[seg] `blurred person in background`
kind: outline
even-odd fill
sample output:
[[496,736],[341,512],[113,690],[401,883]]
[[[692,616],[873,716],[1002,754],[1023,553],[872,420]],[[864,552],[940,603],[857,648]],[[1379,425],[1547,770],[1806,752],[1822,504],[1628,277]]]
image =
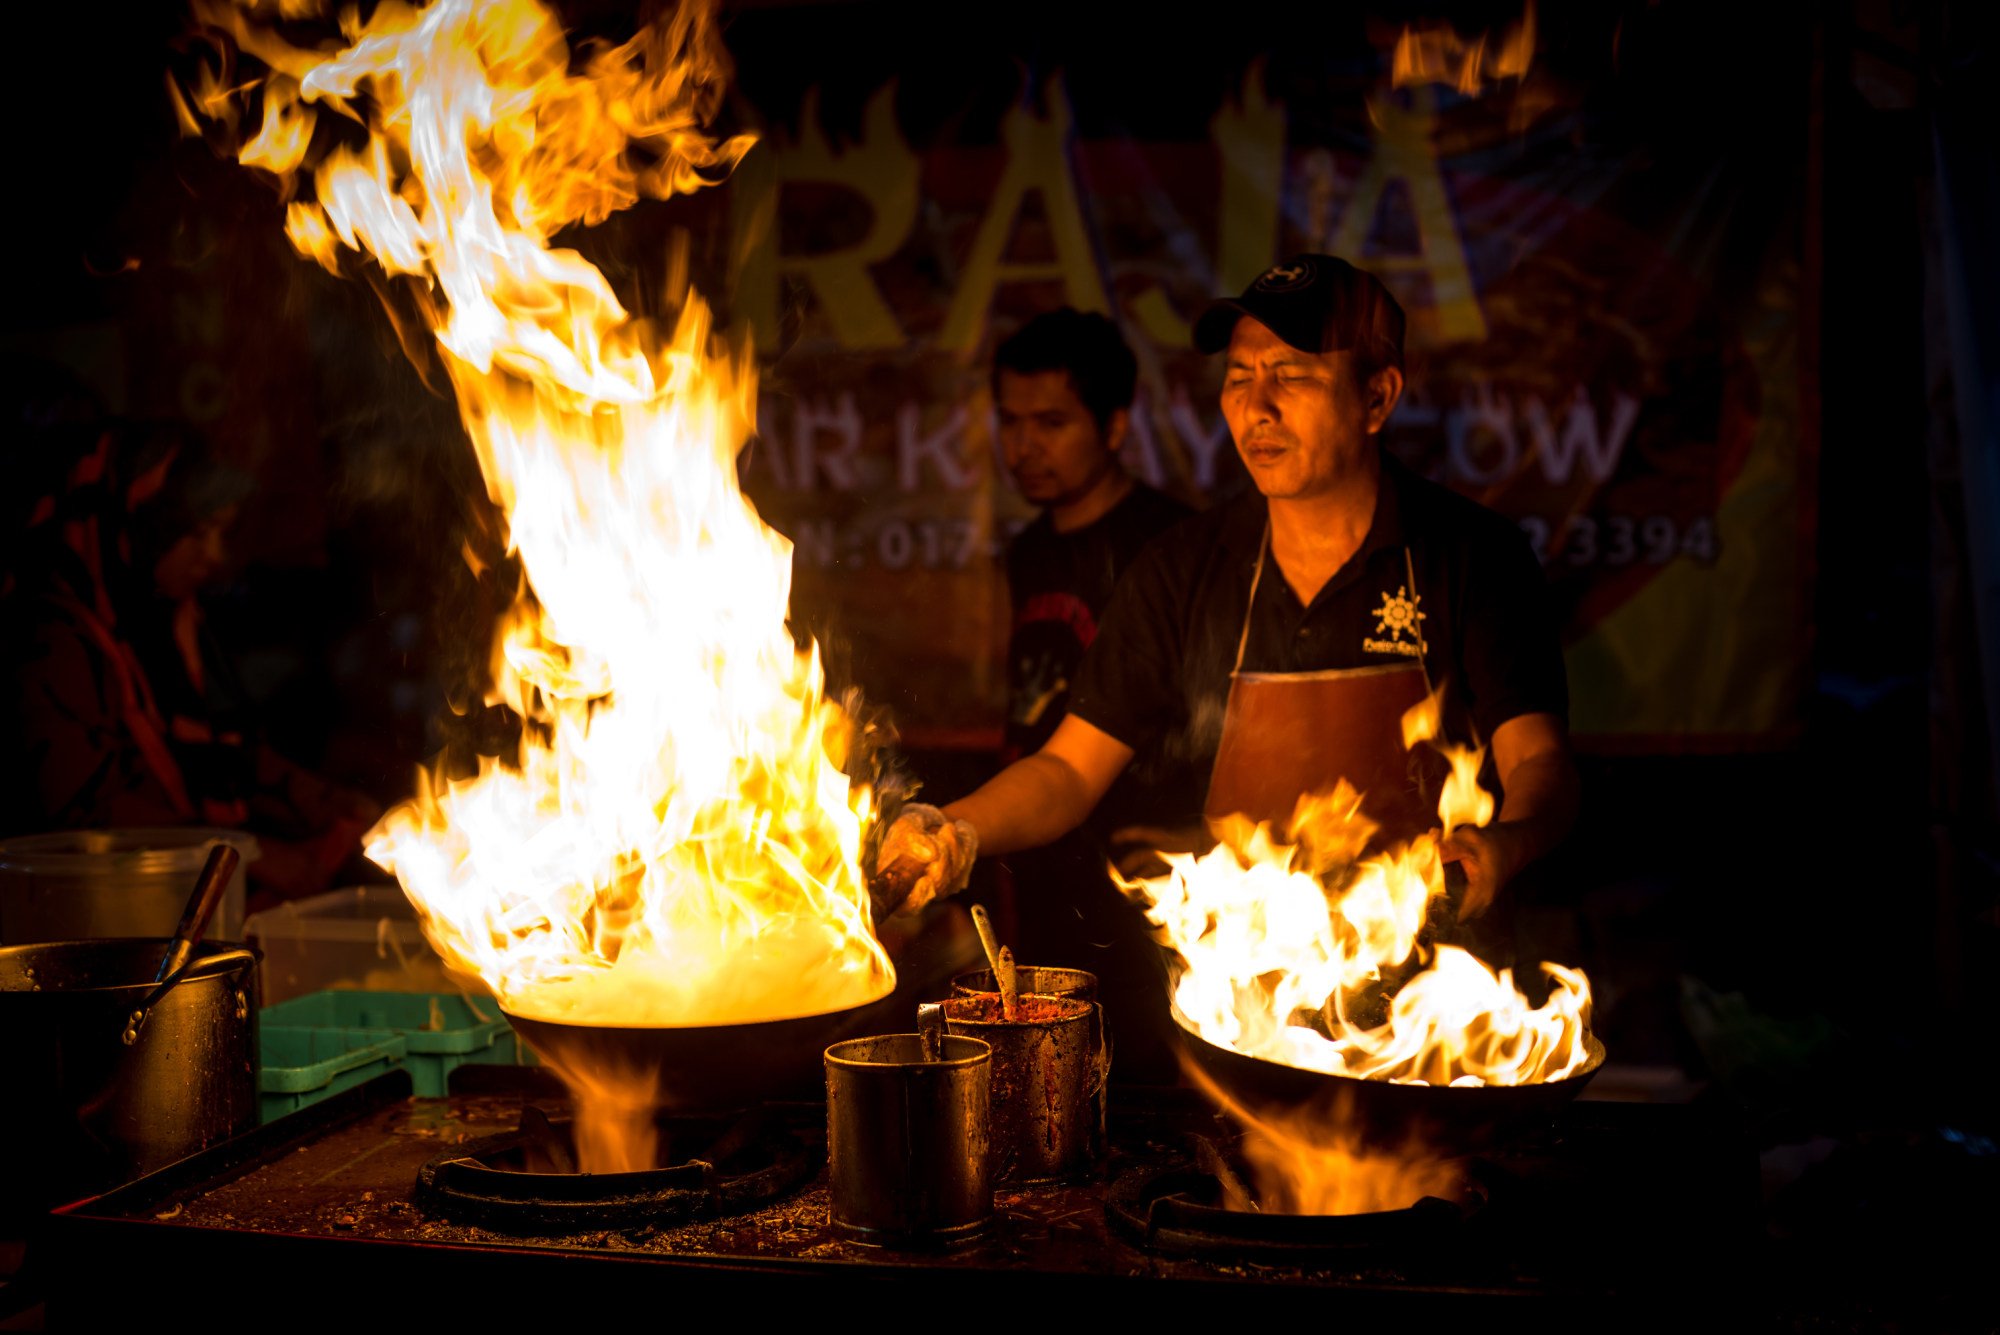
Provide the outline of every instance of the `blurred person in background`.
[[1005,745],[1008,761],[1041,748],[1066,713],[1068,692],[1118,578],[1151,539],[1191,512],[1180,502],[1136,480],[1124,467],[1119,454],[1128,435],[1137,375],[1137,361],[1110,318],[1065,308],[1039,315],[999,345],[993,357],[993,386],[1003,458],[1015,487],[1041,513],[1012,540],[1006,554],[1012,621],[1008,650],[1009,709]]
[[[1012,621],[1007,653],[1008,709],[1002,762],[1008,764],[1042,749],[1067,714],[1070,690],[1119,579],[1150,541],[1191,513],[1187,506],[1135,479],[1122,464],[1137,381],[1137,361],[1111,318],[1064,308],[1037,316],[996,347],[991,370],[1002,456],[1018,493],[1041,512],[1013,540],[1006,554]],[[1118,1034],[1118,1070],[1124,1078],[1172,1079],[1171,1054],[1136,1024],[1158,1007],[1115,1004],[1128,991],[1152,1000],[1165,986],[1157,952],[1145,938],[1139,913],[1112,884],[1107,873],[1109,832],[1145,810],[1149,770],[1142,762],[1126,774],[1087,825],[1042,848],[1021,851],[1001,860],[1000,898],[1021,961],[1092,970],[1126,1028]]]
[[254,903],[306,896],[325,889],[359,853],[359,838],[381,813],[373,801],[294,764],[262,740],[249,697],[205,623],[201,598],[229,568],[228,533],[251,490],[250,478],[220,462],[194,433],[172,424],[104,424],[71,412],[21,423],[9,453],[8,539],[0,579],[0,627],[8,685],[6,821],[20,831],[195,824],[244,829],[257,835],[262,854],[249,868]]

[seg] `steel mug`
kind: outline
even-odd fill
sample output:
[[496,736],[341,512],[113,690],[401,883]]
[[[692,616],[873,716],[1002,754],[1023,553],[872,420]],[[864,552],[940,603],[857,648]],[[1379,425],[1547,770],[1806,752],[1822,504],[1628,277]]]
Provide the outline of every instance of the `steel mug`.
[[1004,1019],[998,994],[978,993],[950,998],[943,1006],[951,1033],[984,1040],[992,1046],[992,1137],[996,1181],[1026,1183],[1065,1180],[1079,1176],[1093,1166],[1101,1149],[1102,1086],[1101,1029],[1097,1004],[1076,998],[1027,994],[1018,997],[1017,1018]]
[[846,1040],[825,1049],[830,1209],[833,1230],[844,1238],[887,1246],[915,1248],[945,1246],[979,1235],[992,1219],[992,1168],[988,1129],[993,1052],[987,1043],[971,1037],[940,1035],[941,1052],[927,1059],[920,1034],[895,1034]]

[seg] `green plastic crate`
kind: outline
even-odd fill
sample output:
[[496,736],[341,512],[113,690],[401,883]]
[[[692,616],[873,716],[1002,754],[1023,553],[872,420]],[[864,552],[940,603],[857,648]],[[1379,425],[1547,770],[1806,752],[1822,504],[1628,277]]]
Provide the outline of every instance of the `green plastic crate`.
[[260,1024],[259,1120],[269,1121],[370,1080],[404,1061],[408,1049],[404,1036],[392,1030],[310,1028],[268,1023]]
[[407,1052],[402,1064],[411,1077],[416,1096],[443,1097],[450,1072],[464,1064],[531,1064],[534,1059],[491,999],[439,993],[393,993],[325,990],[265,1008],[261,1017],[264,1026],[299,1027],[336,1032],[393,1032],[404,1040]]

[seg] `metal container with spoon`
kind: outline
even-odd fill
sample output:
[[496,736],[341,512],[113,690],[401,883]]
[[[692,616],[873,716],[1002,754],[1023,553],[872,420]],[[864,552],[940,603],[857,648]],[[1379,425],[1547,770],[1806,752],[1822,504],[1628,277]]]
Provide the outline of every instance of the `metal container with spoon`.
[[1108,1064],[1100,1012],[1095,1002],[1073,995],[1043,995],[1022,990],[1024,969],[1014,964],[1010,951],[998,943],[984,909],[975,907],[973,917],[990,960],[997,991],[960,994],[943,1003],[950,1032],[984,1040],[993,1049],[993,1140],[997,1181],[1040,1182],[1073,1179],[1089,1171],[1103,1152],[1103,1084]]
[[223,844],[212,852],[174,938],[55,942],[0,948],[0,1061],[14,1083],[0,1108],[0,1220],[22,1224],[51,1205],[140,1176],[254,1126],[258,1110],[255,951],[227,943],[195,944],[236,866],[236,851]]
[[[1092,1004],[1092,1047],[1095,1091],[1091,1100],[1095,1142],[1092,1158],[1100,1157],[1108,1135],[1108,1077],[1112,1060],[1112,1041],[1098,997],[1099,981],[1094,973],[1082,969],[1058,966],[1015,965],[1016,993],[1073,999]],[[992,967],[959,973],[952,980],[953,997],[997,996],[1000,989]],[[983,909],[976,909],[975,916],[983,915]]]

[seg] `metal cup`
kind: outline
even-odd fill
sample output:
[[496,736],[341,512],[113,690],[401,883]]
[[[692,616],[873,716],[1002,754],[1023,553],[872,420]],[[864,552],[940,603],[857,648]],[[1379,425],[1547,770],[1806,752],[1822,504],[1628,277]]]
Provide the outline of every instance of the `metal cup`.
[[951,1034],[984,1039],[992,1047],[992,1139],[997,1181],[1019,1183],[1058,1181],[1080,1176],[1094,1164],[1101,1147],[1101,1031],[1096,1004],[1079,998],[1022,994],[1016,1020],[1004,1020],[996,994],[974,994],[952,998],[943,1004]]
[[[1016,968],[1017,990],[1022,993],[1072,997],[1095,1002],[1098,996],[1098,980],[1096,974],[1080,969],[1062,967],[1021,965]],[[996,993],[998,989],[992,971],[989,967],[961,973],[952,978],[953,993],[960,996],[981,993]]]
[[898,1034],[848,1040],[826,1048],[824,1058],[827,1085],[830,1213],[834,1231],[844,1238],[887,1246],[911,1248],[946,1246],[979,1235],[992,1219],[992,1165],[988,1132],[993,1050],[986,1043],[970,1036],[938,1035],[940,1055],[927,1059],[921,1034]]
[[[1018,992],[1076,998],[1096,1004],[1100,982],[1096,974],[1079,968],[1023,965],[1016,968]],[[1093,1008],[1093,1058],[1096,1069],[1096,1092],[1092,1095],[1093,1139],[1090,1159],[1101,1158],[1108,1135],[1108,1092],[1106,1082],[1111,1064],[1111,1041],[1105,1025],[1102,1005]],[[953,995],[997,994],[997,984],[990,968],[969,971],[953,976]]]

